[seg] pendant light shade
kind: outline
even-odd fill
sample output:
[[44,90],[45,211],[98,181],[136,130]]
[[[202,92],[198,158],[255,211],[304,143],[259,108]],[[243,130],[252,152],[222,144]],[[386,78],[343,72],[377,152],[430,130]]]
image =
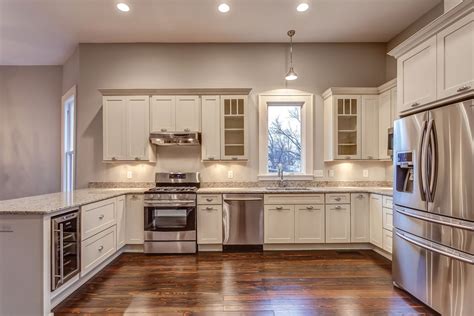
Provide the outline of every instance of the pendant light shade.
[[298,77],[297,73],[294,70],[293,65],[292,52],[293,54],[292,43],[292,38],[295,34],[295,30],[289,30],[287,34],[290,38],[290,66],[289,70],[286,75],[285,78],[287,81],[296,80]]

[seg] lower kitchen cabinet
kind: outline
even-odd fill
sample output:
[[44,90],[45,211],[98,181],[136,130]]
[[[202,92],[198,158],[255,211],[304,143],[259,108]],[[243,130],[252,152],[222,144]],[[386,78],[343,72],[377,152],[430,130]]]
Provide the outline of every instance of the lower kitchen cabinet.
[[222,205],[199,205],[197,209],[197,244],[222,244],[223,240],[222,217]]
[[294,205],[265,205],[264,210],[264,242],[268,244],[285,243],[295,243],[295,209]]
[[132,195],[127,195],[126,208],[126,244],[144,244],[144,194],[134,194]]
[[117,226],[117,250],[118,250],[124,246],[125,246],[126,242],[126,220],[125,215],[126,207],[125,196],[121,196],[116,198]]
[[325,243],[325,213],[323,205],[295,205],[295,243]]
[[392,231],[385,229],[383,229],[383,235],[382,239],[383,243],[383,249],[390,253],[392,253],[393,234]]
[[372,194],[370,196],[370,243],[371,243],[383,249],[383,227],[382,204],[382,195]]
[[351,241],[351,229],[350,211],[351,207],[350,204],[342,204],[338,205],[337,204],[333,205],[326,205],[326,243],[347,243]]
[[116,227],[115,225],[107,229],[82,242],[81,249],[81,276],[84,276],[116,252]]
[[369,209],[369,194],[365,193],[352,193],[351,196],[351,242],[356,243],[360,242],[361,243],[370,241],[370,223],[369,216],[370,218]]

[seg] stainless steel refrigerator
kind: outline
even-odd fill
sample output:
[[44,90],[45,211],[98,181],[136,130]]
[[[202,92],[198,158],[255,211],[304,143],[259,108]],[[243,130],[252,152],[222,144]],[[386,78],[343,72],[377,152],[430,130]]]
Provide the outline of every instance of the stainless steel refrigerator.
[[442,315],[474,315],[474,127],[474,99],[437,108],[402,118],[395,122],[394,143],[394,201],[393,274],[394,284],[410,293]]

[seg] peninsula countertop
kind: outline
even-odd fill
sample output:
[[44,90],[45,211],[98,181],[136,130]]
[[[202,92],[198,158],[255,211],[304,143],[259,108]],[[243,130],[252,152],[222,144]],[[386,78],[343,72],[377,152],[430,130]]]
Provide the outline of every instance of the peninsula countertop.
[[[21,215],[44,215],[70,210],[88,204],[127,194],[140,194],[148,190],[148,188],[109,188],[91,189],[81,189],[66,193],[61,192],[0,201],[0,215],[8,215],[12,214]],[[227,187],[211,187],[207,188],[200,188],[197,194],[211,194],[244,193],[276,194],[315,193],[371,193],[392,196],[393,192],[392,188],[386,187],[315,187],[305,188],[293,187],[284,189],[276,188],[269,189],[265,187],[241,187],[237,188]]]

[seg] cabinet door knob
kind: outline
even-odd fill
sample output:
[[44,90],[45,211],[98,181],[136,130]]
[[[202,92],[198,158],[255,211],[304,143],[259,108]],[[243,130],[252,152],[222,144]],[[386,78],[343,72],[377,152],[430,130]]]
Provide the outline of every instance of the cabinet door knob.
[[139,160],[141,159],[138,157],[133,158],[138,161]]
[[358,197],[359,198],[361,199],[365,197],[364,196],[363,194],[359,194]]
[[414,102],[416,103],[411,104],[411,107],[415,107],[419,105],[419,102]]
[[463,86],[457,89],[457,92],[461,92],[467,90],[471,88],[471,86],[466,85],[464,86]]
[[105,248],[101,245],[102,246],[98,247],[98,251],[101,251]]
[[211,211],[209,210],[213,210],[213,207],[208,206],[207,208],[206,206],[206,210]]
[[112,157],[112,161],[113,159],[114,161],[118,159],[116,157]]
[[102,220],[104,218],[104,214],[100,214],[102,215],[99,215],[98,219],[99,217],[99,220]]
[[161,131],[162,132],[166,132],[168,130],[166,128],[162,128]]

